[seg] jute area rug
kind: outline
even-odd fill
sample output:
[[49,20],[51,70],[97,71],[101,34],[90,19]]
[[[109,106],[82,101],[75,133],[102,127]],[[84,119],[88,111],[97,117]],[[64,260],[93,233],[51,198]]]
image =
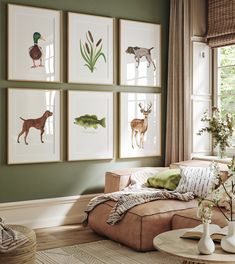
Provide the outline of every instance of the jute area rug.
[[161,253],[157,251],[147,252],[145,253],[137,252],[131,249],[109,240],[101,240],[101,241],[82,244],[66,247],[53,249],[42,251],[37,252],[36,264],[181,264],[182,262],[174,258]]

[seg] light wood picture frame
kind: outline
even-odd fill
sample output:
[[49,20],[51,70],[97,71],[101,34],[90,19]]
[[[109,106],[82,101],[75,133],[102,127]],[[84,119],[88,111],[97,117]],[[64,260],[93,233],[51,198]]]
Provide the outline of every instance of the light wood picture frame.
[[61,70],[62,61],[61,50],[61,22],[62,20],[61,11],[49,9],[12,4],[8,4],[8,80],[21,81],[53,82],[61,82],[62,77]]
[[70,90],[68,92],[68,161],[84,160],[113,159],[113,92],[88,91]]
[[119,19],[119,28],[120,48],[119,52],[120,62],[120,85],[136,86],[140,86],[161,87],[161,24],[156,24],[144,22]]
[[113,44],[113,35],[114,19],[109,17],[96,16],[69,12],[68,15],[68,83],[87,83],[92,84],[113,85],[113,63],[114,57]]
[[20,88],[8,88],[8,164],[38,163],[47,162],[61,162],[61,91],[57,90]]
[[124,92],[119,95],[120,105],[119,104],[120,112],[120,129],[119,134],[120,138],[119,153],[120,158],[148,157],[153,156],[161,156],[161,94],[157,93],[136,93]]

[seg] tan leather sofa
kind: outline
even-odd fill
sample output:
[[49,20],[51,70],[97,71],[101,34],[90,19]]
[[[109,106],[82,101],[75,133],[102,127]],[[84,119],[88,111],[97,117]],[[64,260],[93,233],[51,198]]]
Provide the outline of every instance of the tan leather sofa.
[[[155,236],[161,233],[172,229],[172,223],[174,228],[181,228],[189,226],[194,226],[200,223],[196,218],[196,214],[197,200],[192,200],[187,202],[175,200],[158,200],[139,205],[128,211],[122,220],[118,223],[114,225],[110,225],[105,222],[115,202],[109,201],[99,205],[89,214],[88,222],[90,227],[99,234],[107,237],[139,251],[148,251],[154,249],[152,242]],[[105,184],[105,193],[118,191],[129,185],[131,173],[142,168],[137,168],[133,169],[123,170],[108,172],[106,173]],[[191,160],[189,163],[182,165],[199,166],[208,166],[211,162],[200,162]],[[172,167],[176,167],[181,164],[173,164]],[[158,170],[167,168],[150,168]],[[222,167],[223,170],[227,170],[227,166],[226,167]],[[180,214],[186,212],[186,216]],[[189,220],[191,216],[193,216],[193,220]],[[174,216],[178,214],[178,218]],[[183,224],[184,220],[187,224]],[[194,219],[194,222],[190,224]]]

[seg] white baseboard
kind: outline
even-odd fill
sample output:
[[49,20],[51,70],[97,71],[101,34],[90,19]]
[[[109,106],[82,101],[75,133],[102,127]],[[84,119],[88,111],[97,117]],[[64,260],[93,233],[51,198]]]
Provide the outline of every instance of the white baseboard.
[[46,199],[5,203],[0,203],[0,217],[3,218],[5,223],[10,224],[15,224],[24,225],[30,228],[40,228],[56,226],[67,224],[83,223],[82,222],[85,216],[84,211],[88,203],[93,197],[97,196],[97,194],[91,194],[87,195],[84,195],[65,197]]

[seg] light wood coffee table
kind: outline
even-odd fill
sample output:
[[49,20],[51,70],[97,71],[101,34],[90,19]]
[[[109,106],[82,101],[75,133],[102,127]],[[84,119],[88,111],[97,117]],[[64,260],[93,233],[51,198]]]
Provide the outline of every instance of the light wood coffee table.
[[179,238],[189,229],[177,229],[179,230],[174,230],[162,233],[154,238],[153,243],[154,247],[160,251],[169,255],[174,256],[179,259],[183,260],[183,263],[206,263],[235,264],[235,254],[230,254],[223,251],[219,243],[216,243],[216,248],[215,252],[211,255],[201,255],[198,251],[197,247],[198,241],[196,240],[187,239]]

